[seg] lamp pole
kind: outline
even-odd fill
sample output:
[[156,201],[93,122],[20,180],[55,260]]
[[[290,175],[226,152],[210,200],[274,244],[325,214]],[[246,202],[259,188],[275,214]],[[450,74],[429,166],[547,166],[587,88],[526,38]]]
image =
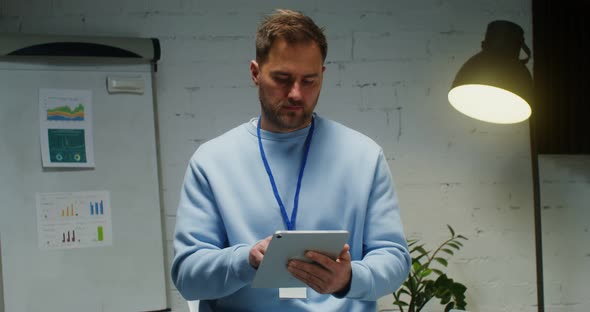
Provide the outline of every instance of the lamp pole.
[[540,186],[539,168],[538,157],[538,151],[536,141],[535,118],[530,118],[529,121],[530,135],[531,157],[533,188],[534,227],[535,245],[536,273],[537,307],[539,312],[545,312],[544,299],[544,286],[543,269],[542,234],[541,209]]

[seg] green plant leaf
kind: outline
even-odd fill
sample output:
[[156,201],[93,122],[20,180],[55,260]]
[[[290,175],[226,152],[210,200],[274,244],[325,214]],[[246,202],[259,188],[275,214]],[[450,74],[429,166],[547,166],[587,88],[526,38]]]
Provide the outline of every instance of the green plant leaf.
[[426,252],[425,254],[422,254],[418,256],[414,257],[412,261],[413,263],[416,262],[420,263],[420,260],[426,256],[427,256]]
[[441,270],[435,269],[431,269],[432,271],[438,275],[442,275],[444,274]]
[[424,278],[431,274],[432,273],[432,269],[426,269],[422,271],[421,271],[419,275],[418,273],[419,278],[423,279]]
[[447,267],[448,265],[448,264],[447,260],[443,258],[438,257],[433,259],[438,262],[444,266]]
[[445,308],[444,312],[448,312],[452,309],[453,309],[455,305],[454,306],[454,302],[451,302],[445,306]]
[[[401,312],[418,312],[422,310],[432,298],[437,298],[440,303],[444,305],[447,312],[452,308],[457,309],[464,309],[467,305],[465,298],[466,286],[451,279],[444,272],[444,267],[448,267],[449,258],[456,255],[459,250],[463,247],[462,241],[467,239],[465,236],[456,234],[455,230],[451,226],[447,224],[451,236],[433,249],[427,249],[426,245],[417,240],[408,240],[408,246],[412,259],[412,269],[409,276],[403,284],[394,294],[394,303]],[[429,267],[433,261],[438,263],[438,269]]]
[[454,248],[458,250],[460,250],[461,245],[460,247],[456,242],[449,242],[447,245]]
[[455,237],[455,232],[451,226],[447,224],[448,229],[450,230],[452,238],[453,237]]
[[462,247],[464,246],[461,242],[457,240],[453,240],[453,244],[454,243]]
[[394,301],[393,304],[399,306],[408,306],[408,303],[407,303],[403,301]]
[[418,251],[422,253],[426,253],[426,252],[423,247],[424,247],[424,244],[420,244],[422,245],[415,246],[414,245],[410,251],[410,253],[416,253],[414,252]]
[[441,251],[445,252],[451,255],[454,255],[453,251],[449,249],[443,248],[445,249],[441,249]]
[[409,286],[410,292],[411,292],[416,289],[417,289],[417,281],[415,277],[411,276],[409,278]]
[[466,291],[467,287],[460,283],[454,282],[451,288],[454,294],[462,294]]
[[428,252],[422,247],[425,245],[421,245],[416,247],[415,248],[414,252],[418,252],[421,254],[419,255],[428,254]]
[[412,265],[412,269],[414,272],[418,272],[422,270],[422,265],[417,261],[415,263],[414,261]]

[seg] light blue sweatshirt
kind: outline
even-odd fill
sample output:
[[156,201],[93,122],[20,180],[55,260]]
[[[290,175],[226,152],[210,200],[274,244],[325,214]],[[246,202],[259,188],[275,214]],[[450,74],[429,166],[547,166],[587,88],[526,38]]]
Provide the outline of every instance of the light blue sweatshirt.
[[[376,300],[396,290],[407,277],[411,261],[404,235],[396,196],[387,162],[380,147],[369,138],[336,122],[325,119],[316,114],[314,132],[302,181],[296,224],[296,230],[348,230],[350,234],[348,242],[352,259],[352,278],[349,291],[343,298],[319,294],[308,287],[306,299],[278,299],[278,289],[255,289],[250,287],[256,271],[249,263],[249,250],[259,241],[279,230],[286,228],[260,155],[254,120],[239,126],[216,138],[201,145],[190,160],[180,197],[174,239],[175,255],[171,270],[173,282],[186,300],[201,300],[200,311],[376,311]],[[304,141],[309,131],[308,127],[291,133],[274,133],[261,130],[263,146],[279,192],[290,217],[303,151]]]

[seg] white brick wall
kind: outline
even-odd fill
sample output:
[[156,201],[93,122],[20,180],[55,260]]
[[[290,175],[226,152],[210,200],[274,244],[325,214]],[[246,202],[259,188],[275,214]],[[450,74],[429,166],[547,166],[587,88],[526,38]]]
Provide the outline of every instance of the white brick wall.
[[[179,190],[188,159],[197,146],[258,114],[258,99],[249,77],[248,63],[254,56],[254,31],[262,15],[279,6],[302,10],[326,28],[329,41],[326,75],[318,112],[364,132],[382,145],[390,162],[399,194],[406,231],[409,237],[419,237],[432,244],[446,238],[446,223],[471,239],[450,265],[452,277],[468,285],[469,311],[536,311],[532,188],[527,123],[505,126],[485,124],[460,115],[447,103],[446,94],[455,73],[464,61],[479,50],[487,23],[496,19],[508,19],[521,25],[531,46],[531,0],[452,0],[399,1],[377,0],[248,1],[228,0],[82,0],[1,0],[0,5],[0,31],[31,33],[156,37],[160,39],[163,53],[156,76],[163,175],[162,180],[168,260],[172,257],[171,239]],[[543,212],[552,217],[545,221],[547,241],[555,246],[544,251],[553,271],[547,273],[547,301],[553,311],[580,311],[589,304],[583,296],[588,277],[570,271],[571,266],[588,273],[590,248],[554,247],[573,240],[580,247],[588,241],[587,205],[575,196],[560,197],[572,183],[567,178],[558,185],[545,183],[544,188],[554,193]],[[186,304],[169,282],[169,301],[174,311],[187,311]],[[586,162],[586,176],[574,184],[588,195],[588,167]],[[381,309],[391,308],[392,297],[380,301]],[[578,207],[577,213],[585,213],[586,219],[579,218],[569,207]],[[440,311],[438,304],[430,303],[429,311]],[[558,235],[568,228],[567,237]]]
[[540,159],[540,172],[542,203],[543,253],[545,281],[545,299],[547,311],[564,312],[580,312],[587,311],[590,306],[590,299],[588,295],[588,288],[590,277],[590,156],[571,156],[543,155]]

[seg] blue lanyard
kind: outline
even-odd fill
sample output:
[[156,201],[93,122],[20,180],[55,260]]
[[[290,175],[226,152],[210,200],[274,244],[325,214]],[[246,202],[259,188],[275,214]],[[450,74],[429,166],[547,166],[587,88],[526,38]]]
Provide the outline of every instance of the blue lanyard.
[[260,134],[261,124],[261,117],[259,117],[257,127],[257,133],[259,146],[261,157],[263,162],[271,184],[275,198],[280,208],[282,216],[288,230],[295,230],[296,220],[301,183],[307,159],[311,141],[314,130],[314,121],[313,117],[304,145],[304,152],[299,173],[298,178],[292,213],[290,221],[284,205],[277,189],[276,184],[265,154]]

